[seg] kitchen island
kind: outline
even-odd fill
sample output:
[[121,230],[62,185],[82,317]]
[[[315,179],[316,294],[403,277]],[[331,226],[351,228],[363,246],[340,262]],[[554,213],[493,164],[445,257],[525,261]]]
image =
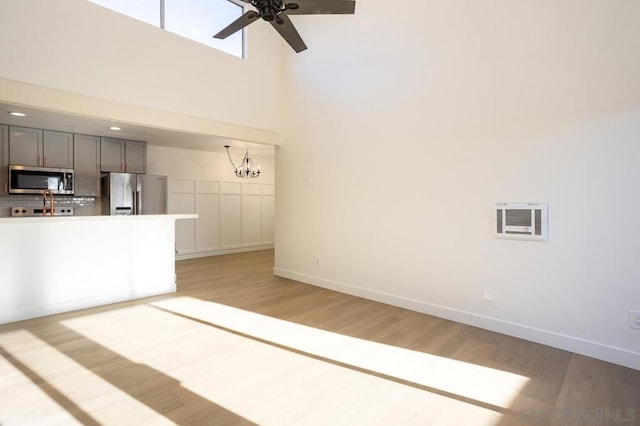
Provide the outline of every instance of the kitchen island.
[[195,219],[197,214],[175,215],[105,216],[8,218],[0,219],[0,324],[176,291],[175,260],[175,221],[181,219]]

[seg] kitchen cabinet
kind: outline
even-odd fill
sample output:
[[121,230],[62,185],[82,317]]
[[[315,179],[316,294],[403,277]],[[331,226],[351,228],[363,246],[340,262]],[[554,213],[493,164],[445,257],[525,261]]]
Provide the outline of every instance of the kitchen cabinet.
[[8,195],[8,167],[9,163],[8,140],[8,126],[4,125],[0,125],[0,195]]
[[10,164],[28,166],[41,166],[43,141],[43,130],[11,126],[9,130],[9,146]]
[[44,167],[65,168],[74,169],[74,161],[73,134],[69,133],[44,130],[43,135],[43,149]]
[[103,137],[102,136],[100,149],[101,153],[100,157],[101,171],[106,172],[122,172],[124,167],[124,159],[123,161],[124,153],[124,141],[119,139]]
[[10,163],[15,165],[60,168],[73,168],[73,136],[69,133],[27,128],[12,126],[9,129],[9,159]]
[[242,196],[234,194],[221,194],[220,217],[220,234],[221,246],[224,248],[233,248],[242,247],[242,217],[241,213],[242,205]]
[[132,141],[103,137],[101,140],[101,171],[106,172],[146,173],[146,142],[140,141]]
[[92,196],[96,197],[100,196],[100,138],[96,136],[79,135],[77,133],[74,137],[73,150],[74,148],[74,162],[75,166],[74,171],[74,192],[76,196]]
[[133,173],[146,173],[146,142],[138,141],[125,141],[125,171]]

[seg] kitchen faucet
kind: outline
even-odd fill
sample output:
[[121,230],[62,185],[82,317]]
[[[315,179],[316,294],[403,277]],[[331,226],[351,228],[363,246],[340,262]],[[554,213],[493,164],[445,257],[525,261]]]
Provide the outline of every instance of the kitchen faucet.
[[[42,192],[43,202],[42,216],[46,216],[47,214],[47,209],[52,217],[54,214],[54,196],[52,192],[48,189],[47,189]],[[50,206],[51,207],[47,208],[47,197],[49,197],[50,201]]]

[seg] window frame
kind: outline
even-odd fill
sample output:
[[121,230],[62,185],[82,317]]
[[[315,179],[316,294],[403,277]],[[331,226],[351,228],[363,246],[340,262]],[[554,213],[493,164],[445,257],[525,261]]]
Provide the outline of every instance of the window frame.
[[[176,32],[167,30],[165,27],[165,14],[166,10],[165,5],[165,0],[157,0],[158,2],[160,17],[158,26],[147,21],[142,20],[130,15],[95,2],[92,0],[86,0],[99,6],[104,7],[115,12],[129,17],[161,29],[163,30],[205,46],[241,59],[246,59],[247,52],[246,27],[241,30],[241,54],[240,56],[201,42],[201,41],[195,39]],[[240,16],[242,16],[246,11],[246,3],[238,0],[223,0],[239,7],[241,11]]]

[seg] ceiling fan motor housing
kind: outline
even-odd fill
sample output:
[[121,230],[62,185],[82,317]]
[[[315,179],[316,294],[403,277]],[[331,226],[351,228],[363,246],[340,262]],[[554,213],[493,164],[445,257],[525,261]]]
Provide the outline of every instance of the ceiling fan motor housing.
[[282,0],[254,0],[252,4],[255,6],[259,13],[261,18],[266,21],[273,21],[277,16],[280,13],[284,10],[282,6]]
[[288,15],[344,14],[353,14],[355,10],[355,0],[294,0],[290,2],[286,0],[241,0],[242,2],[251,4],[256,10],[249,10],[215,35],[214,38],[223,39],[246,27],[260,18],[269,22],[293,49],[297,54],[307,48]]

